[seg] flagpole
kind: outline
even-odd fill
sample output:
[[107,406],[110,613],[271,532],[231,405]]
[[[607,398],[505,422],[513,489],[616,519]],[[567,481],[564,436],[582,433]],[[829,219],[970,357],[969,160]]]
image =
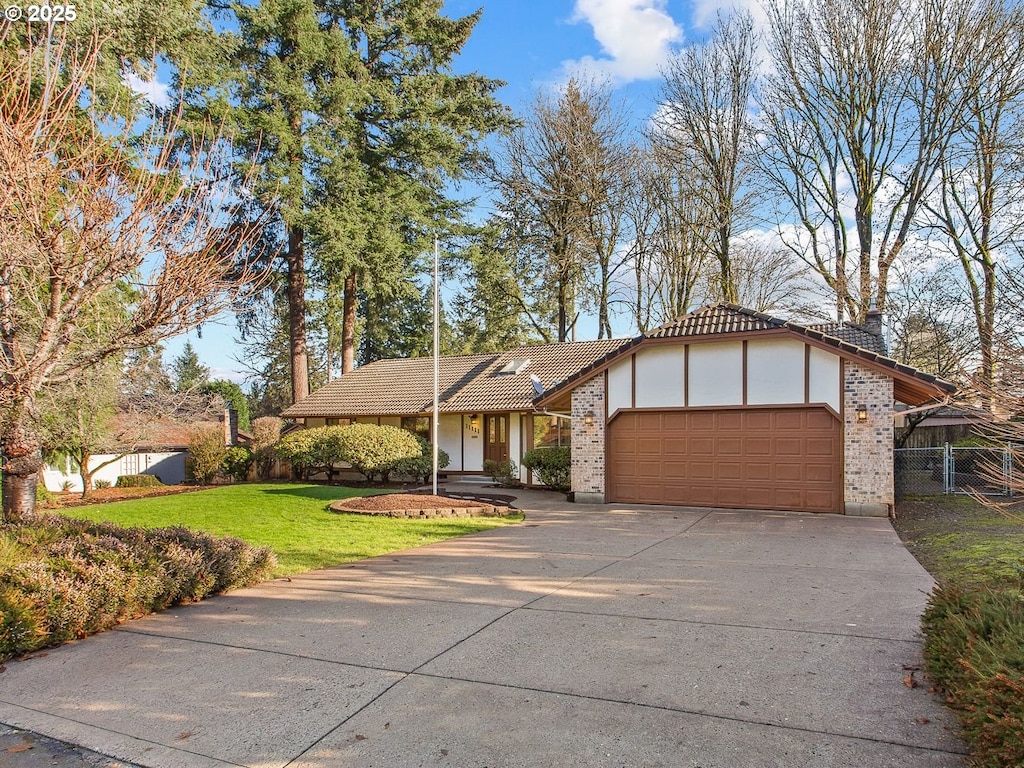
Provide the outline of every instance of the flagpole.
[[437,234],[434,241],[433,284],[433,401],[432,448],[432,476],[433,480],[432,493],[437,496],[438,488],[438,452],[439,430],[439,310],[440,306],[439,297],[439,251]]

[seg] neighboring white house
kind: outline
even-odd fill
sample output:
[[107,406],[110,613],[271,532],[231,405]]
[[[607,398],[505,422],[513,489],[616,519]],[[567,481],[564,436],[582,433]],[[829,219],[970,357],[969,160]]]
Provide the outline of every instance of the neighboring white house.
[[[196,427],[216,427],[225,430],[225,445],[231,445],[237,442],[237,420],[233,412],[227,408],[217,421],[205,421],[185,423],[169,419],[161,419],[145,424],[145,437],[138,441],[134,451],[126,454],[107,452],[91,456],[90,467],[101,467],[93,476],[93,481],[107,481],[113,486],[121,475],[147,474],[155,476],[163,483],[169,485],[182,483],[186,478],[186,463],[190,433]],[[82,480],[77,467],[68,459],[60,466],[45,465],[42,480],[49,491],[67,490],[82,492]]]
[[[572,489],[576,500],[811,511],[885,515],[893,503],[893,411],[896,400],[914,406],[943,399],[955,386],[888,358],[877,326],[798,324],[725,303],[700,309],[636,338],[525,347],[498,354],[441,357],[439,444],[452,458],[447,475],[480,474],[486,459],[511,459],[521,466],[522,455],[534,446],[572,443]],[[308,426],[368,422],[401,426],[429,437],[432,384],[432,358],[380,360],[345,374],[284,411],[282,416],[303,419]]]

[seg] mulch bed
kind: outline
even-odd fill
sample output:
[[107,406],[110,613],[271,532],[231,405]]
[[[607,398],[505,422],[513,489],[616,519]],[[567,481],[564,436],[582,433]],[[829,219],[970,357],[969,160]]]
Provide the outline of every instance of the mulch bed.
[[51,508],[62,508],[121,501],[149,497],[173,495],[209,489],[218,486],[194,485],[176,485],[174,486],[119,488],[114,487],[93,490],[88,498],[83,499],[80,492],[61,492],[53,493],[52,500],[47,506]]
[[334,502],[329,506],[332,511],[404,518],[440,518],[485,516],[498,516],[507,513],[507,508],[490,503],[468,499],[428,494],[393,493],[345,499]]

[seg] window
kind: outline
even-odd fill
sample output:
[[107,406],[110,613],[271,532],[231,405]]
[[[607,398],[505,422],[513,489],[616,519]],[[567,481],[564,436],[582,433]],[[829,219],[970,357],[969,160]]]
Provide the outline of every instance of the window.
[[354,419],[344,418],[326,418],[326,426],[347,426],[354,423]]
[[570,435],[571,431],[569,419],[548,415],[533,415],[533,448],[560,446],[569,446],[571,441]]
[[522,371],[530,364],[531,360],[527,359],[514,359],[505,364],[497,373],[500,375],[516,374]]
[[411,432],[429,442],[430,440],[430,430],[431,418],[424,416],[415,416],[413,417],[402,417],[401,422],[401,427],[406,430]]

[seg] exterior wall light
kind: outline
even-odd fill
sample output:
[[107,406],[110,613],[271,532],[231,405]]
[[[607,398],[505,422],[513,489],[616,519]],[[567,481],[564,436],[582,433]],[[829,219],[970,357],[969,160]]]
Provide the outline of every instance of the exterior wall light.
[[584,424],[589,427],[594,425],[595,420],[595,415],[593,411],[588,411],[584,416]]
[[478,432],[480,428],[480,422],[478,414],[471,414],[469,418],[470,419],[469,424],[470,430],[474,432]]
[[866,405],[862,404],[857,406],[856,413],[856,419],[858,423],[863,423],[867,421],[868,417],[868,409]]

